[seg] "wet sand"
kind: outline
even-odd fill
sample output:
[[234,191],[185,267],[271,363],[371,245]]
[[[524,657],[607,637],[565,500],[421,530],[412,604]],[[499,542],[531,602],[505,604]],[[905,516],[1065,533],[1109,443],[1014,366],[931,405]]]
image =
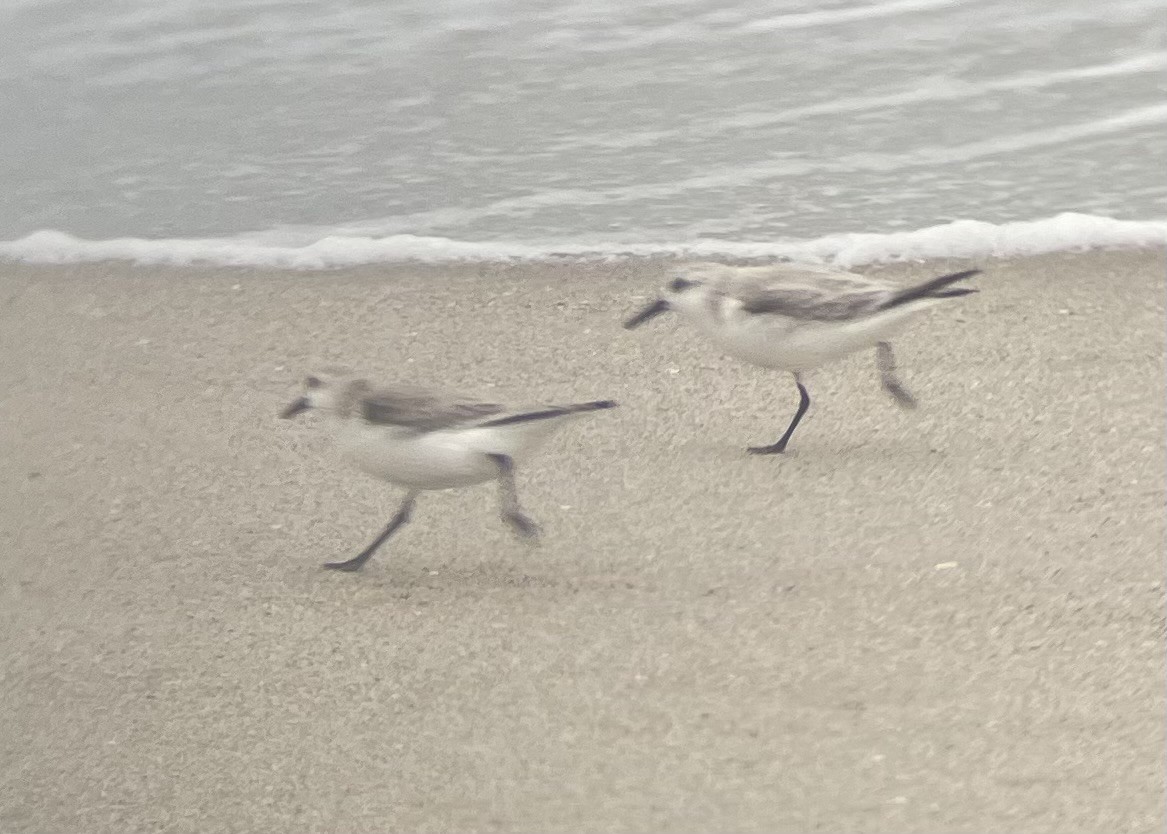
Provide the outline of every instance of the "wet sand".
[[[790,377],[723,359],[674,317],[626,333],[618,324],[662,279],[666,263],[398,266],[316,273],[96,265],[44,267],[0,263],[0,619],[4,721],[0,723],[0,830],[45,832],[210,831],[1161,831],[1164,827],[1164,252],[1134,250],[986,262],[978,293],[927,315],[895,343],[903,377],[922,407],[902,412],[881,392],[870,352],[811,375],[812,408],[786,457],[749,458],[743,446],[776,440],[798,402]],[[277,420],[305,371],[340,360],[380,378],[428,382],[518,402],[616,398],[623,407],[571,425],[518,475],[521,498],[546,533],[540,549],[523,546],[499,523],[493,486],[423,496],[413,522],[356,576],[321,571],[320,562],[354,555],[392,515],[401,492],[343,468],[317,419]],[[905,283],[967,265],[948,261],[878,269]]]

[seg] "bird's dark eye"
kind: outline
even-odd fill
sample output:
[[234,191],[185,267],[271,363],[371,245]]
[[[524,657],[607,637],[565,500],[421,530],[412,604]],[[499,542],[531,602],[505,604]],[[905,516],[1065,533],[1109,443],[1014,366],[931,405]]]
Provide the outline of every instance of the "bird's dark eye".
[[322,386],[321,380],[317,377],[313,376],[306,377],[305,384],[306,388],[310,389],[314,389],[318,388]]
[[669,283],[669,289],[674,292],[681,292],[691,287],[696,285],[696,281],[692,281],[682,278],[676,278]]

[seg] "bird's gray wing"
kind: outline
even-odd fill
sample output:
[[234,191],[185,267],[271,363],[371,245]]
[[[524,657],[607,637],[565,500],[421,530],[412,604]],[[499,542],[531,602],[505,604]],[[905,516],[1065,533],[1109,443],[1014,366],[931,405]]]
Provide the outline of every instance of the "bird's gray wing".
[[433,431],[457,426],[503,412],[506,408],[500,404],[490,403],[418,389],[398,388],[370,390],[362,396],[359,403],[362,416],[370,424],[412,428],[421,431]]
[[835,275],[819,273],[812,276],[802,276],[778,282],[752,281],[739,284],[731,293],[741,304],[741,309],[748,314],[772,314],[800,320],[841,321],[862,317],[872,312],[888,297],[890,291],[885,284],[846,273]]

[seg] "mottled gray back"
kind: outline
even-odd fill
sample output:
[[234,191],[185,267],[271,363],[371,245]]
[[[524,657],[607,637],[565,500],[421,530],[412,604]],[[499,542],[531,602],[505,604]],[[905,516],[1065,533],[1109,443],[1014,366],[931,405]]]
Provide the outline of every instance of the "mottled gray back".
[[738,289],[735,293],[742,305],[743,312],[754,314],[777,314],[796,319],[810,320],[843,321],[862,317],[875,311],[888,296],[888,291],[882,287],[862,286],[847,288],[840,286],[808,286],[785,285],[781,286],[758,286]]
[[452,427],[505,411],[504,405],[484,402],[410,386],[385,386],[374,388],[366,381],[358,380],[349,384],[347,392],[351,408],[356,408],[363,419],[371,424],[412,428],[422,431],[431,431]]
[[686,276],[705,284],[712,291],[707,301],[710,313],[717,319],[725,312],[724,299],[736,299],[741,305],[742,311],[753,314],[777,314],[800,320],[842,321],[870,314],[893,293],[894,287],[886,282],[822,264],[788,263],[738,267],[717,263],[699,263],[685,270]]

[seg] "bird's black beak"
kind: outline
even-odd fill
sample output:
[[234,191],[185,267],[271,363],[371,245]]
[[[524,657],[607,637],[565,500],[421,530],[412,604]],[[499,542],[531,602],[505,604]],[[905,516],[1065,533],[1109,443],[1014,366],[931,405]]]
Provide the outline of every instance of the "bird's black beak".
[[289,419],[308,409],[312,406],[306,397],[300,397],[283,410],[279,417],[285,419]]
[[669,303],[663,299],[657,299],[625,322],[624,329],[632,329],[657,316],[669,310],[670,308]]

